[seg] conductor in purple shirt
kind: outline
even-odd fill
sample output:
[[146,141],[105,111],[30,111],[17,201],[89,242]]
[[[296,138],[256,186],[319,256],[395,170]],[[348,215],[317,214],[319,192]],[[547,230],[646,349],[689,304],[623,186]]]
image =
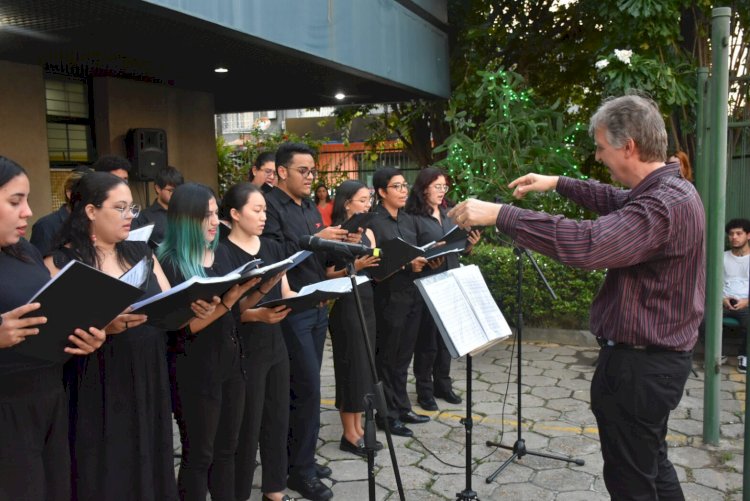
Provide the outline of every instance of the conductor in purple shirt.
[[602,347],[591,387],[591,407],[597,421],[603,457],[605,482],[612,499],[684,500],[675,469],[667,457],[666,433],[669,414],[679,404],[691,366],[693,349],[703,313],[705,290],[704,245],[704,208],[693,185],[680,176],[678,164],[667,164],[667,134],[662,116],[653,101],[635,94],[606,99],[590,120],[589,132],[596,144],[596,159],[608,168],[613,179],[629,189],[563,177],[528,174],[511,182],[516,199],[530,192],[553,191],[598,214],[598,219],[579,221],[535,211],[470,199],[456,206],[448,215],[461,226],[494,225],[523,246],[582,269],[607,269],[604,285],[592,303],[590,328]]

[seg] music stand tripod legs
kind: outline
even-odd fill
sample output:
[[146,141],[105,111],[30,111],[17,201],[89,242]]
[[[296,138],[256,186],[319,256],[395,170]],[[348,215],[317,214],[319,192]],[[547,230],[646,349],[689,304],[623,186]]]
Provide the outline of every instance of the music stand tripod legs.
[[554,299],[558,299],[535,260],[527,249],[517,246],[513,249],[517,257],[516,312],[517,320],[516,333],[517,346],[517,439],[513,446],[507,446],[497,442],[487,441],[485,445],[510,450],[514,453],[492,474],[486,479],[486,483],[491,483],[504,469],[516,459],[519,459],[526,455],[531,455],[560,461],[571,462],[581,467],[585,464],[584,460],[527,450],[522,434],[522,349],[523,317],[522,287],[523,277],[523,256],[528,257],[533,266]]

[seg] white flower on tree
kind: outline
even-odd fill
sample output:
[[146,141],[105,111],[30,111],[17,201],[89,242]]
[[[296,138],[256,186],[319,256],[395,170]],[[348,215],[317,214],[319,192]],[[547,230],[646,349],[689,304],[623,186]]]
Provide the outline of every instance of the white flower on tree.
[[600,70],[605,68],[609,65],[609,61],[607,59],[604,59],[597,61],[595,64],[596,69]]
[[630,61],[633,54],[633,50],[622,50],[616,49],[615,48],[614,53],[617,59],[624,63],[628,65],[632,64],[631,63]]

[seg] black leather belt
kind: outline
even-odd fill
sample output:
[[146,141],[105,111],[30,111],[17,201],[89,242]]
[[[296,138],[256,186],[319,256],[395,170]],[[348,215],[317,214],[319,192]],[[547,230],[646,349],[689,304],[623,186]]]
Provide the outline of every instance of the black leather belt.
[[599,345],[603,348],[611,348],[625,350],[633,350],[655,352],[668,352],[683,353],[683,351],[673,350],[665,347],[653,345],[632,345],[624,343],[619,343],[602,338],[597,338]]

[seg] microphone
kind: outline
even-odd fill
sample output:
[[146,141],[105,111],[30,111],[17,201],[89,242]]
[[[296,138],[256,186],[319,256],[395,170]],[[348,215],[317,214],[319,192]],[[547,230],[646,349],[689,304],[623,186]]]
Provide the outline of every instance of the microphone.
[[330,240],[324,239],[316,236],[304,235],[298,241],[300,248],[304,250],[315,251],[322,251],[347,257],[370,256],[380,257],[381,252],[380,248],[372,248],[359,244],[355,244]]

